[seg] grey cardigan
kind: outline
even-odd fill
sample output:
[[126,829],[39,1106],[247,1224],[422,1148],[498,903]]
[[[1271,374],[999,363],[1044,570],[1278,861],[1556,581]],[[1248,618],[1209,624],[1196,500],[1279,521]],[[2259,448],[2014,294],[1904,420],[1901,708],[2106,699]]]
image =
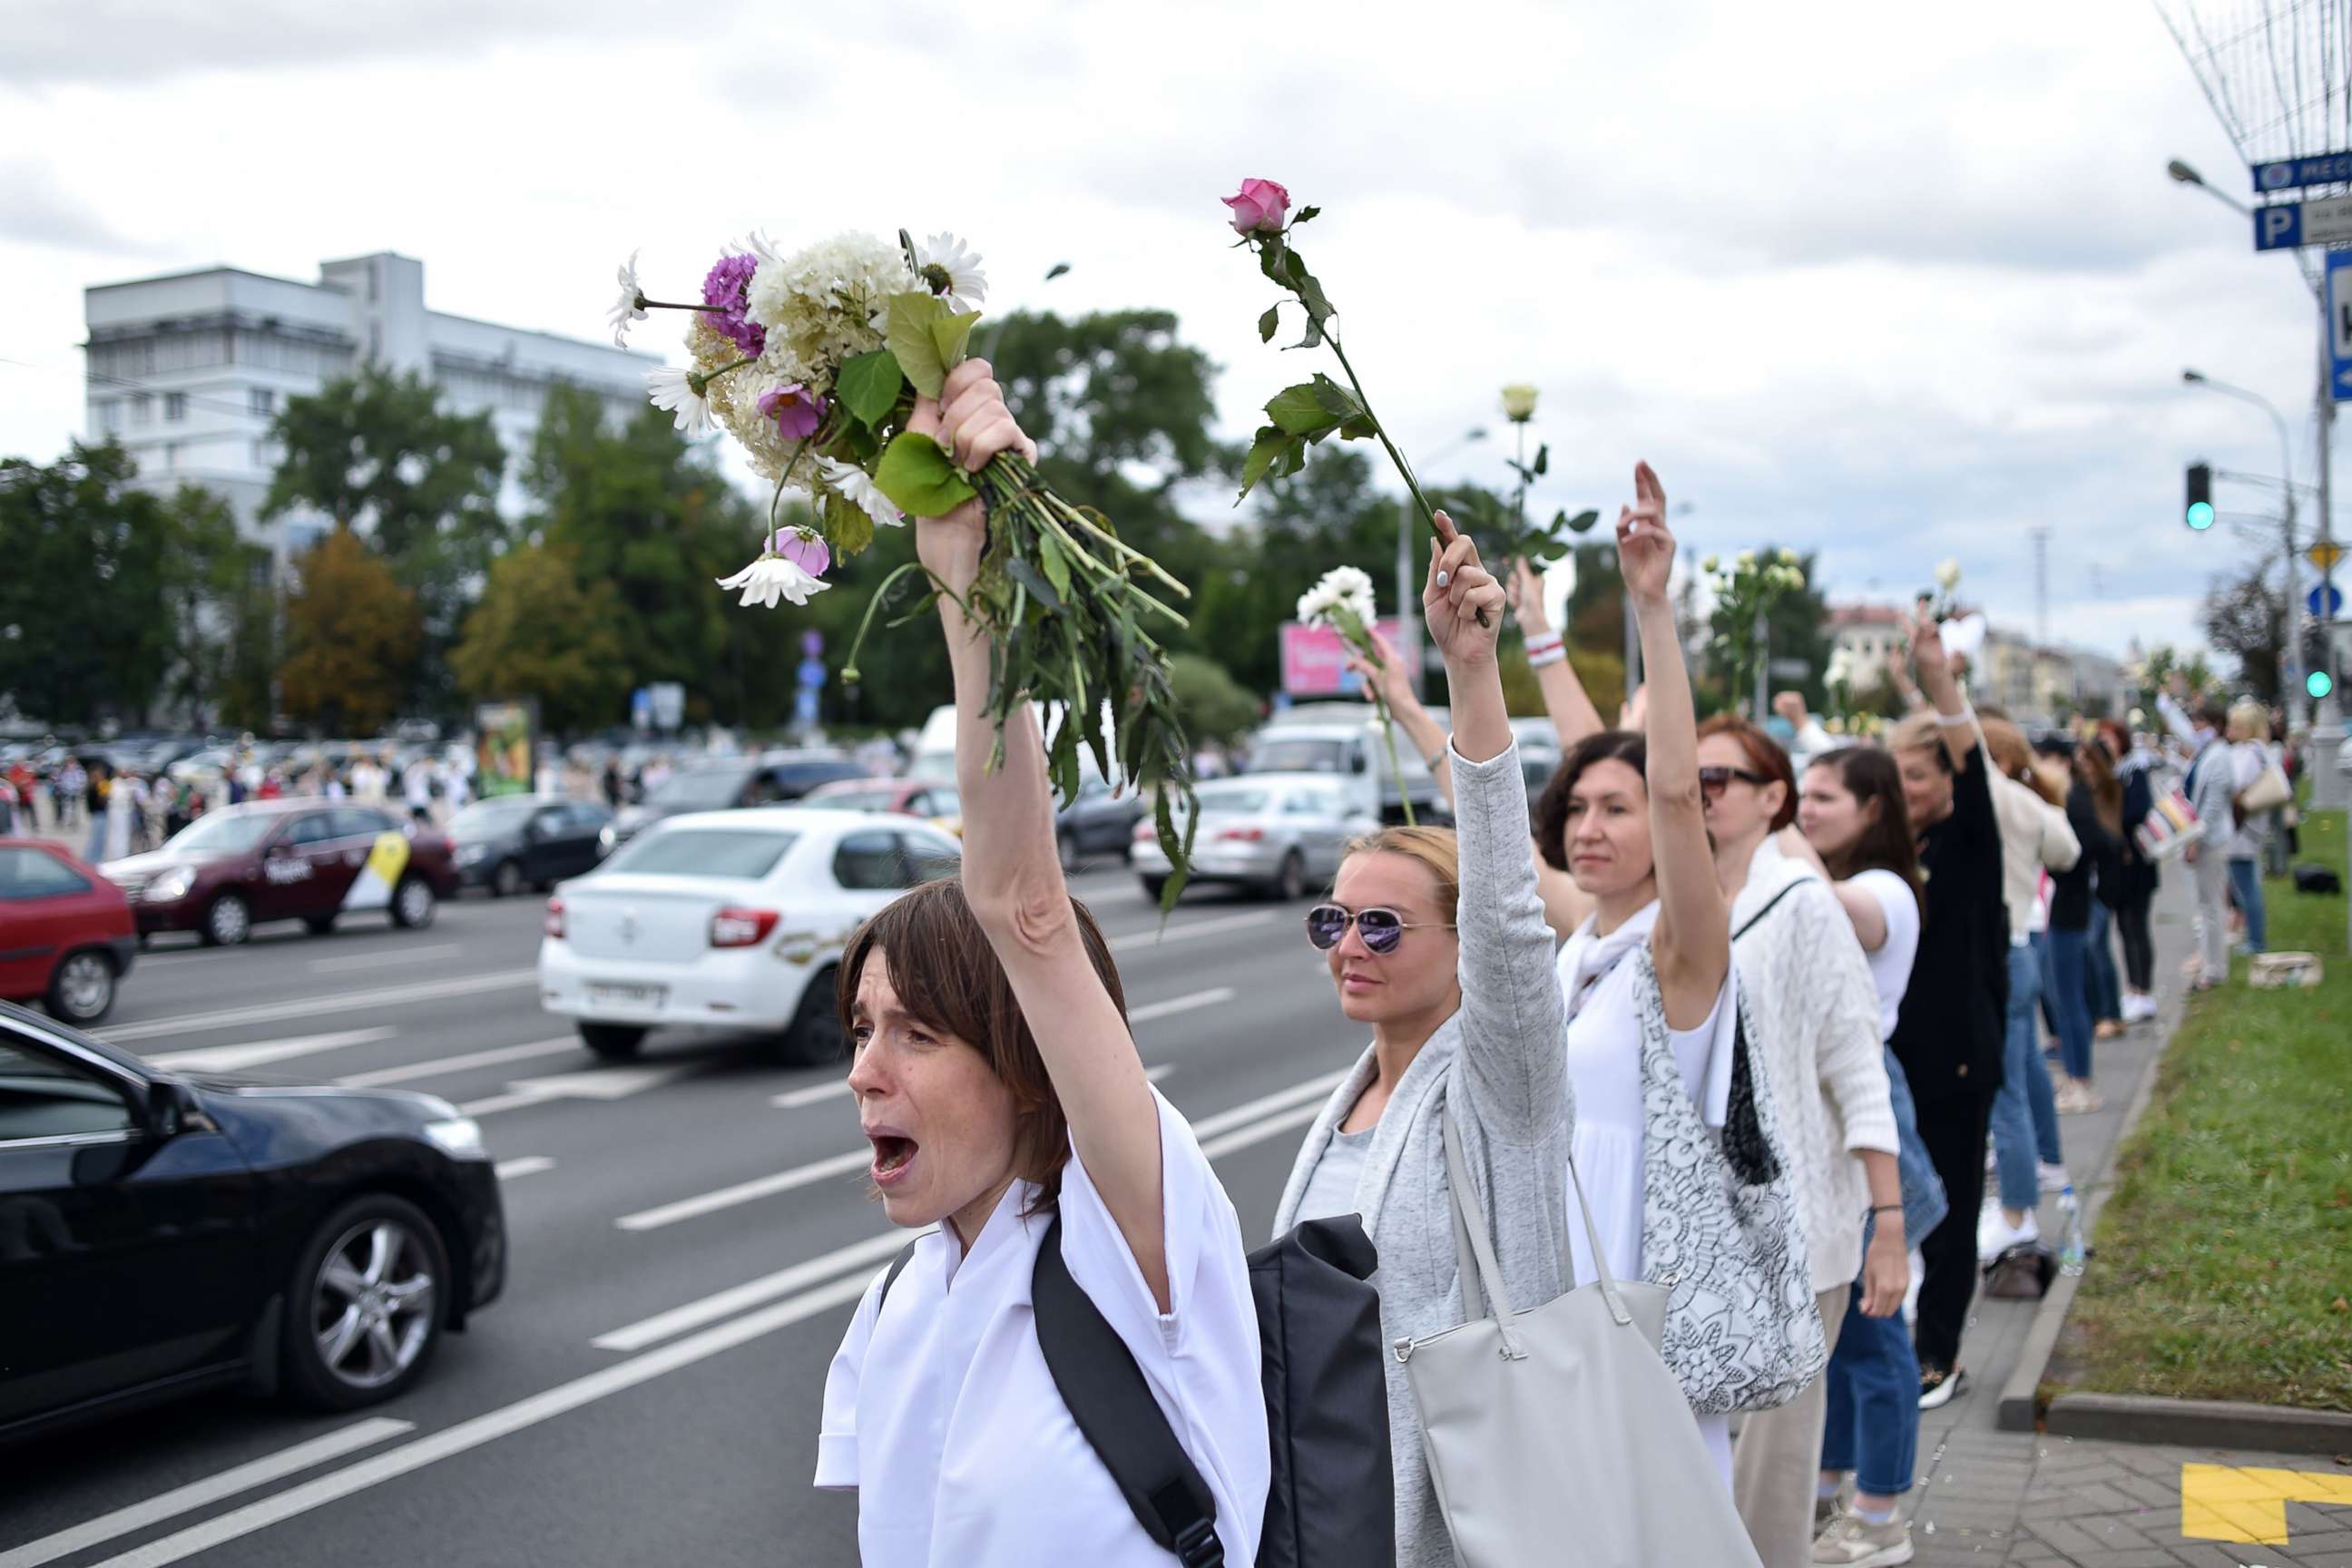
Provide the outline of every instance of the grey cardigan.
[[[1482,764],[1452,755],[1461,876],[1457,915],[1462,1007],[1428,1039],[1400,1081],[1375,1128],[1356,1191],[1356,1205],[1378,1249],[1382,1331],[1389,1341],[1428,1335],[1464,1322],[1441,1130],[1448,1100],[1455,1105],[1469,1174],[1494,1230],[1494,1246],[1516,1305],[1526,1309],[1551,1300],[1566,1289],[1565,1182],[1572,1114],[1565,1067],[1566,1014],[1555,969],[1555,944],[1538,894],[1517,746]],[[1397,1516],[1399,1568],[1430,1568],[1456,1563],[1425,1460],[1417,1413],[1402,1367],[1391,1356],[1386,1363]],[[1308,1183],[1335,1131],[1376,1075],[1369,1047],[1315,1121],[1296,1161],[1274,1223],[1277,1237],[1294,1227]]]

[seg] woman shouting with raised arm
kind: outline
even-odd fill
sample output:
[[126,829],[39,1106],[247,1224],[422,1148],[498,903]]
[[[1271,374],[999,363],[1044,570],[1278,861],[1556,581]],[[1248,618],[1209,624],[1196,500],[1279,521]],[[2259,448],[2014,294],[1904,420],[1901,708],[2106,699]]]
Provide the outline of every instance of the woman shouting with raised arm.
[[[965,850],[963,876],[907,893],[854,936],[840,965],[841,1009],[855,1048],[849,1084],[873,1151],[872,1181],[893,1224],[937,1227],[866,1293],[828,1374],[815,1484],[858,1491],[860,1556],[866,1565],[1020,1565],[1063,1560],[1096,1568],[1163,1568],[1170,1551],[1154,1543],[1065,1405],[1039,1345],[1032,1278],[1047,1246],[1123,1344],[1208,1492],[1226,1563],[1253,1561],[1268,1482],[1268,1443],[1255,1311],[1237,1216],[1187,1123],[1148,1082],[1126,1021],[1118,972],[1091,915],[1069,895],[1058,864],[1042,736],[1025,704],[1005,723],[1000,764],[987,712],[993,648],[961,607],[981,570],[988,521],[979,501],[916,526],[919,556],[934,581],[952,668]],[[919,401],[909,426],[935,437],[968,471],[1009,448],[1034,457],[982,360],[950,372],[940,402]]]

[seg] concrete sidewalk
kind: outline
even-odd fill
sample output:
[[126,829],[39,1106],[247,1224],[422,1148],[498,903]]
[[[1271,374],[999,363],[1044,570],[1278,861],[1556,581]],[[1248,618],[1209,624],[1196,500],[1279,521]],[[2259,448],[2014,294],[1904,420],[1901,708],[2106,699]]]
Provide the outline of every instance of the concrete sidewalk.
[[[2069,1568],[2352,1568],[2352,1460],[2099,1442],[1997,1429],[1996,1414],[2002,1386],[2017,1365],[2040,1302],[1990,1300],[1979,1296],[1961,1350],[1968,1387],[1947,1405],[1922,1415],[1917,1481],[1905,1509],[1913,1520],[1914,1563],[1937,1568],[1961,1564],[2065,1565]],[[2166,1008],[2158,1020],[2097,1047],[2097,1077],[2105,1103],[2100,1111],[2062,1119],[2063,1152],[2079,1185],[2106,1171],[2134,1091],[2179,1018],[2179,962],[2189,950],[2191,920],[2185,877],[2168,873],[2157,906],[2158,984]],[[2043,1201],[2042,1232],[2055,1244],[2060,1224],[2054,1197]],[[1946,1223],[1974,1225],[1976,1216],[1954,1215]]]

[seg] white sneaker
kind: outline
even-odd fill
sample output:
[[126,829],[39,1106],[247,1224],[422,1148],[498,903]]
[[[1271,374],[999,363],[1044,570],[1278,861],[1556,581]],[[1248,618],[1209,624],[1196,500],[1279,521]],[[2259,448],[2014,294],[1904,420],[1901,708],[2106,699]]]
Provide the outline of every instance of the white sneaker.
[[2158,1005],[2153,995],[2142,994],[2127,994],[2123,1000],[2123,1013],[2125,1023],[2131,1024],[2150,1021],[2158,1016]]
[[1914,1551],[1908,1522],[1899,1516],[1884,1524],[1871,1524],[1850,1513],[1842,1513],[1815,1542],[1811,1559],[1815,1565],[1838,1565],[1842,1568],[1895,1568],[1913,1560]]
[[2002,1209],[1997,1204],[1987,1206],[1981,1217],[1979,1229],[1979,1261],[1989,1263],[2012,1246],[2039,1239],[2037,1216],[2032,1212],[2024,1213],[2022,1226],[2012,1228],[2007,1222]]
[[2057,1194],[2072,1183],[2064,1164],[2042,1162],[2037,1163],[2040,1192],[2045,1194]]

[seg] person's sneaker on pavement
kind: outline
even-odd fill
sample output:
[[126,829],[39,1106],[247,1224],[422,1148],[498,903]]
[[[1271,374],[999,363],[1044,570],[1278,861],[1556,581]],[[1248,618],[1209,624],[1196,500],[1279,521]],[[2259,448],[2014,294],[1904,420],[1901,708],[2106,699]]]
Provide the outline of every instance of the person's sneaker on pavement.
[[1957,1367],[1947,1369],[1922,1363],[1918,1406],[1922,1411],[1939,1408],[1966,1389],[1966,1376],[1964,1369]]
[[1849,1474],[1834,1486],[1825,1488],[1817,1482],[1817,1493],[1814,1510],[1814,1530],[1817,1538],[1828,1525],[1843,1515],[1850,1504],[1854,1492],[1854,1479]]
[[1811,1561],[1817,1565],[1839,1565],[1843,1568],[1890,1568],[1913,1561],[1914,1552],[1908,1522],[1897,1516],[1875,1522],[1850,1510],[1841,1514],[1815,1542]]
[[2038,1173],[2040,1191],[2045,1194],[2057,1194],[2071,1184],[2071,1179],[2063,1163],[2038,1162]]
[[1998,1202],[1986,1205],[1981,1216],[1979,1230],[1979,1251],[1980,1263],[1990,1263],[2013,1246],[2039,1239],[2038,1221],[2034,1212],[2023,1212],[2021,1226],[2011,1226]]

